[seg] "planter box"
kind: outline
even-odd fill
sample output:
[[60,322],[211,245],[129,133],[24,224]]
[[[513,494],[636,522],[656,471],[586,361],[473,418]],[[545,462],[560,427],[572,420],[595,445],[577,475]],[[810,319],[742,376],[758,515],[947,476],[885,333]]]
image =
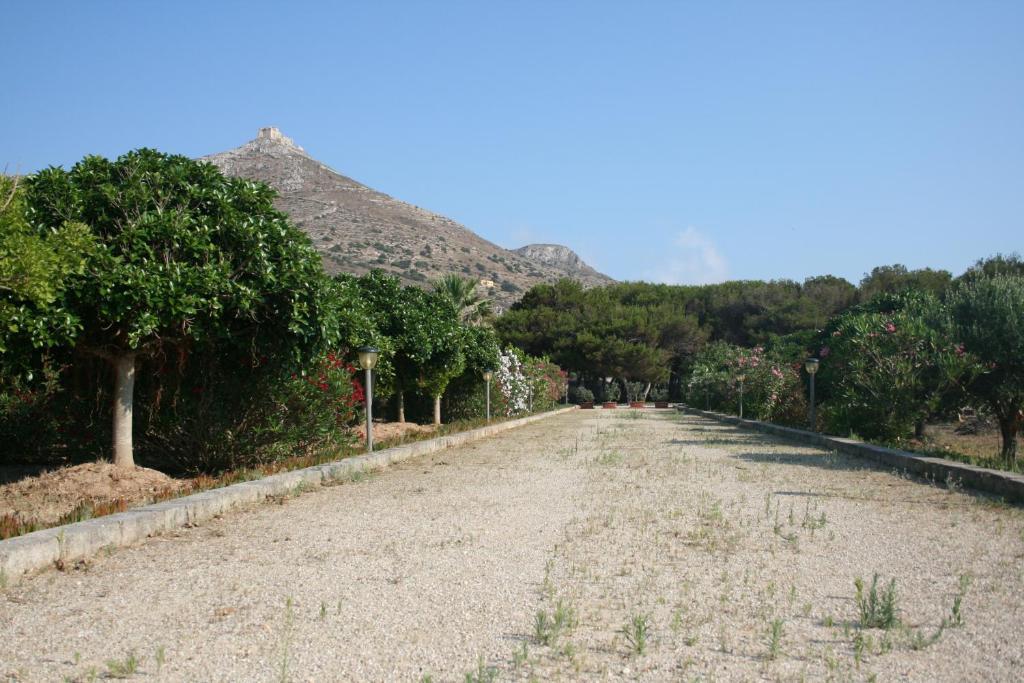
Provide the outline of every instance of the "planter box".
[[617,408],[617,404],[613,402],[604,402],[601,406],[605,409],[613,409]]
[[670,406],[669,405],[667,401],[656,401],[655,404],[655,408],[660,409],[666,409]]
[[592,409],[594,408],[594,404],[591,400],[590,402],[582,402],[579,404],[579,408],[582,409]]
[[645,403],[641,401],[629,401],[629,407],[636,409],[641,409],[645,408]]

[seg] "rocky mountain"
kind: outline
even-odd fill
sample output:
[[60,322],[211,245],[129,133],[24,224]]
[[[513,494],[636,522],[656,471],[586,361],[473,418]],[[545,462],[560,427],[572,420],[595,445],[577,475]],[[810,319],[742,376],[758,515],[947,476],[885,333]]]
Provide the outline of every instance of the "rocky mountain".
[[482,294],[492,299],[498,309],[506,308],[534,284],[570,276],[589,286],[611,283],[612,279],[588,266],[570,249],[556,245],[531,245],[512,251],[491,243],[455,221],[391,197],[352,180],[318,161],[275,128],[262,128],[255,139],[235,149],[202,158],[219,166],[224,173],[265,182],[279,191],[278,207],[308,234],[323,257],[326,270],[331,273],[344,272],[363,274],[376,267],[399,276],[406,283],[424,286],[445,273],[458,273],[478,280]]
[[595,270],[581,259],[574,251],[565,246],[554,244],[531,244],[512,250],[516,253],[538,263],[542,263],[561,272],[566,277],[586,282],[604,278],[606,283],[612,280]]

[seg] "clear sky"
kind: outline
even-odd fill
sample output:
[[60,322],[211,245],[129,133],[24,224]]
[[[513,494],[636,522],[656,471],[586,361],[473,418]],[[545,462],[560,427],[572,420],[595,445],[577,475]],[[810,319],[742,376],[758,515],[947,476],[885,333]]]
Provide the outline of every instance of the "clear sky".
[[827,272],[856,281],[873,266],[896,263],[961,271],[979,257],[1024,249],[1024,1],[682,2],[254,2],[91,2],[3,2],[0,30],[5,65],[0,83],[0,167],[27,172],[49,165],[70,165],[89,152],[114,156],[141,145],[196,156],[239,146],[267,124],[277,126],[320,161],[379,190],[458,220],[483,236],[508,248],[535,241],[565,243],[612,277],[689,283],[736,279],[798,279]]

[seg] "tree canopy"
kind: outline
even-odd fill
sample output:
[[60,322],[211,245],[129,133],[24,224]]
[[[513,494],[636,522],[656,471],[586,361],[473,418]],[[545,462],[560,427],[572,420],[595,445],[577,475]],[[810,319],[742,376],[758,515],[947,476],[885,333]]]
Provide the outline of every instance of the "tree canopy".
[[131,422],[134,374],[137,355],[159,352],[168,346],[210,342],[228,343],[249,353],[297,358],[309,356],[339,328],[325,297],[328,286],[318,256],[305,236],[271,205],[275,193],[265,185],[223,176],[213,165],[141,148],[112,161],[96,156],[86,157],[69,171],[51,166],[26,180],[27,220],[37,231],[58,231],[70,225],[85,225],[96,242],[80,277],[69,279],[60,297],[60,306],[77,330],[73,341],[77,350],[109,359],[115,368],[114,457],[119,464],[132,465]]

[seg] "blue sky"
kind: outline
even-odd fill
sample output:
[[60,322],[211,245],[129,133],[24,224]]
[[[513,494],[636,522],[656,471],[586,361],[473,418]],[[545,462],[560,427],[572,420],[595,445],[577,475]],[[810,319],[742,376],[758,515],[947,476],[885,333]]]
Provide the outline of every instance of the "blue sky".
[[961,271],[981,256],[1024,249],[1024,2],[558,2],[179,2],[7,2],[0,31],[6,64],[0,94],[0,169],[32,171],[48,165],[70,165],[89,152],[114,156],[141,145],[196,156],[239,146],[265,125],[276,125],[319,160],[376,189],[456,219],[495,243],[512,248],[528,242],[563,242],[612,277],[676,282],[792,278],[831,273],[855,281],[876,265],[899,263]]

